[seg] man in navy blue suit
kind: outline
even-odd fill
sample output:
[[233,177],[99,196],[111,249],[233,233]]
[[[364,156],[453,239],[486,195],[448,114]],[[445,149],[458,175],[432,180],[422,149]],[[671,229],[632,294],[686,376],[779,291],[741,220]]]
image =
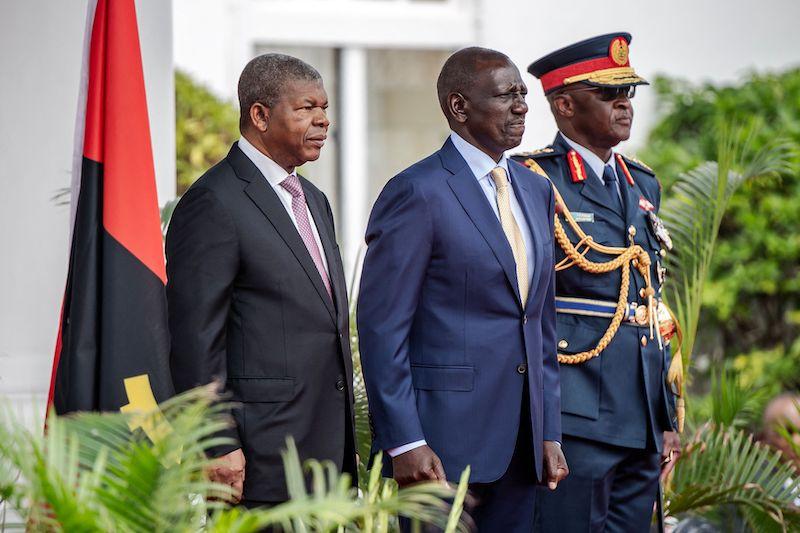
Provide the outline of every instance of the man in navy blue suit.
[[519,145],[524,129],[526,87],[517,68],[501,52],[480,48],[467,48],[452,55],[443,66],[437,85],[439,101],[452,132],[441,149],[389,180],[371,212],[366,238],[368,246],[361,281],[358,316],[361,356],[375,434],[373,447],[391,456],[391,472],[401,486],[424,480],[457,480],[467,464],[471,466],[470,488],[476,503],[470,512],[480,531],[532,531],[537,480],[553,489],[569,473],[561,448],[559,372],[556,356],[553,243],[554,198],[549,181],[506,157],[504,152]]

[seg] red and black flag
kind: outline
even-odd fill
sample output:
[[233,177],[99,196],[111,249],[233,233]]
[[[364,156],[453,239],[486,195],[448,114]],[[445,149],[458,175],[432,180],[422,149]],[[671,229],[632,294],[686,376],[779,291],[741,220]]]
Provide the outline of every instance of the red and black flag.
[[76,411],[98,411],[147,409],[173,395],[169,367],[169,338],[165,291],[166,275],[143,73],[134,0],[99,0],[90,8],[91,36],[88,42],[88,62],[84,65],[85,90],[85,113],[83,134],[75,137],[82,150],[82,160],[73,177],[72,197],[73,207],[70,260],[48,402],[60,414]]

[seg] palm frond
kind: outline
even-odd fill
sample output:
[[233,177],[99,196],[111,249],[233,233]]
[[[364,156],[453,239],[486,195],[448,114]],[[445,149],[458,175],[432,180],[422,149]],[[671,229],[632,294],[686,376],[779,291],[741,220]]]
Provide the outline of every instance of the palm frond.
[[732,196],[743,183],[762,177],[773,175],[787,168],[792,154],[792,148],[789,143],[777,141],[756,152],[751,149],[752,141],[758,130],[756,125],[738,127],[724,127],[720,129],[717,161],[705,163],[679,177],[670,190],[661,208],[661,215],[672,233],[674,250],[666,259],[671,275],[665,286],[665,296],[683,330],[682,353],[688,368],[698,328],[704,285],[709,273],[720,227]]
[[753,532],[762,533],[786,533],[800,531],[800,510],[796,509],[789,509],[782,512],[781,515],[782,520],[777,521],[768,513],[748,507],[742,510],[743,517],[747,524]]
[[668,513],[672,515],[691,513],[704,514],[727,504],[768,519],[783,528],[794,512],[793,502],[800,491],[800,473],[790,464],[782,461],[780,453],[763,444],[756,442],[750,434],[738,429],[709,423],[700,428],[686,447],[676,466],[666,502]]
[[724,369],[712,375],[711,390],[710,394],[711,406],[710,421],[721,426],[729,427],[742,428],[754,422],[759,416],[768,397],[764,389],[746,389],[741,386],[740,379],[737,373]]
[[[347,474],[339,474],[332,463],[308,460],[302,469],[296,446],[290,437],[286,449],[282,454],[290,497],[290,501],[268,509],[256,509],[246,513],[235,510],[226,510],[214,516],[208,526],[209,531],[233,531],[245,533],[276,525],[287,531],[333,531],[344,526],[367,532],[389,530],[397,525],[397,517],[401,516],[424,523],[434,524],[450,533],[467,530],[460,520],[463,501],[467,488],[469,472],[465,472],[456,491],[441,484],[430,483],[399,489],[393,480],[380,478],[381,457],[377,455],[369,472],[366,491],[359,498]],[[449,513],[445,499],[454,499],[455,503]]]
[[[467,473],[457,491],[442,485],[428,484],[398,490],[394,480],[380,478],[380,455],[369,473],[369,486],[360,497],[347,474],[340,474],[332,463],[309,460],[302,467],[295,444],[289,439],[283,458],[291,501],[270,509],[249,511],[228,508],[218,499],[231,495],[231,488],[209,482],[204,474],[212,461],[203,452],[225,441],[213,436],[230,423],[225,414],[230,406],[221,403],[206,387],[185,393],[162,404],[160,414],[169,425],[155,443],[139,428],[131,429],[133,417],[119,413],[83,414],[61,417],[50,413],[46,436],[31,433],[0,409],[0,495],[19,512],[31,531],[126,532],[221,531],[254,532],[274,523],[289,531],[388,531],[400,516],[444,527],[448,522],[448,506],[444,500],[462,497],[467,485]],[[450,522],[462,530],[460,503],[450,513]],[[218,510],[209,519],[208,510],[214,508]]]
[[218,405],[207,389],[198,389],[175,398],[163,404],[163,413],[171,428],[158,443],[154,443],[140,430],[130,429],[131,415],[86,413],[62,417],[50,413],[45,437],[34,435],[19,425],[3,423],[0,427],[0,461],[13,465],[24,481],[11,490],[17,495],[13,505],[27,521],[44,530],[91,531],[177,531],[181,526],[196,531],[205,516],[206,507],[192,500],[192,495],[230,495],[231,488],[208,482],[204,473],[210,462],[203,452],[217,441],[212,434],[229,423],[224,419],[224,406]]

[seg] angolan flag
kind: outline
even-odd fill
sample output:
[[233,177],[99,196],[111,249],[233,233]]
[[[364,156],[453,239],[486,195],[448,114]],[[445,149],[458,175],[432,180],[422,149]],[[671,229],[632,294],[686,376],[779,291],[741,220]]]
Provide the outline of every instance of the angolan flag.
[[54,360],[48,403],[60,414],[76,411],[148,410],[174,393],[169,372],[169,340],[165,291],[166,275],[143,73],[134,0],[94,0],[89,7],[88,63],[84,60],[85,110],[83,134],[76,135],[76,142],[82,149],[82,158],[73,175],[72,192],[73,211],[69,267]]

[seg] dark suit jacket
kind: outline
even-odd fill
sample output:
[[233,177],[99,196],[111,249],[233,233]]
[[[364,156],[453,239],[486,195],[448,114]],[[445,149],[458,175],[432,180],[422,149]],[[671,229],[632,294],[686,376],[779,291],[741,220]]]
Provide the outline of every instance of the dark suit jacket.
[[374,205],[367,231],[368,250],[365,257],[358,306],[358,326],[362,361],[375,433],[375,448],[385,450],[424,438],[442,460],[448,479],[457,480],[465,466],[472,465],[472,482],[490,482],[502,477],[514,452],[521,411],[524,382],[528,381],[536,474],[541,480],[542,440],[560,440],[560,398],[555,339],[553,228],[554,199],[548,181],[510,160],[511,181],[532,233],[535,260],[528,301],[521,304],[512,251],[499,221],[467,164],[448,138],[442,149],[391,179]]
[[[660,450],[663,431],[672,429],[672,395],[665,384],[670,350],[660,350],[656,339],[650,339],[649,327],[621,325],[611,344],[597,357],[579,365],[561,365],[563,433],[605,443],[634,448],[653,447]],[[626,205],[624,218],[611,207],[602,181],[585,164],[586,178],[583,182],[573,182],[566,155],[572,149],[559,134],[552,146],[543,151],[513,157],[520,162],[532,157],[553,182],[573,214],[579,213],[580,226],[600,244],[615,247],[628,246],[628,227],[636,228],[635,240],[651,257],[651,280],[658,296],[659,288],[657,265],[664,260],[657,252],[663,247],[654,234],[647,217],[650,205],[656,213],[660,205],[660,187],[651,170],[631,159],[624,160],[635,184],[629,185],[622,169],[617,165],[620,188]],[[584,298],[616,302],[619,296],[620,270],[599,275],[586,273],[575,266],[557,273],[556,296]],[[609,318],[564,314],[559,313],[557,319],[558,340],[567,345],[561,352],[571,354],[594,348],[610,323]],[[638,294],[645,283],[638,271],[632,268],[629,302],[646,303]],[[590,251],[587,258],[593,261],[609,261],[609,256]],[[556,247],[556,261],[565,258],[561,247]],[[573,243],[577,240],[568,225],[563,224]],[[642,336],[646,337],[646,346],[642,346]]]
[[225,159],[205,173],[182,197],[171,219],[166,244],[168,281],[167,290],[172,341],[171,368],[177,392],[220,379],[232,398],[242,406],[232,411],[237,427],[227,434],[236,443],[216,450],[218,456],[242,446],[246,460],[244,500],[281,501],[287,498],[280,452],[288,435],[294,436],[301,458],[330,459],[340,468],[354,473],[352,402],[352,364],[349,345],[346,285],[330,207],[324,194],[304,178],[300,179],[326,255],[335,302],[331,300],[301,237],[273,189],[251,161],[234,145]]

